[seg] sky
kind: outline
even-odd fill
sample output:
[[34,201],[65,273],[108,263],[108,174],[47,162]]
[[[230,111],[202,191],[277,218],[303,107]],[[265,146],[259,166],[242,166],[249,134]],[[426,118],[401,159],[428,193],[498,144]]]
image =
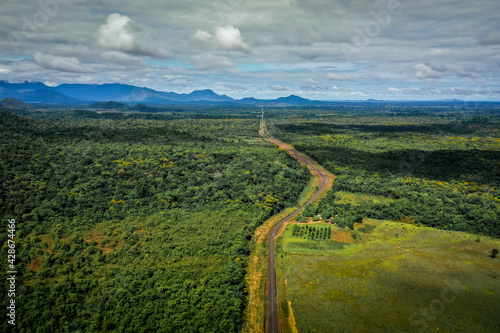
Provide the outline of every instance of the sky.
[[207,89],[233,97],[276,98],[293,94],[316,100],[360,100],[369,99],[402,100],[439,100],[448,99],[500,101],[500,0],[490,0],[204,0],[2,0],[0,4],[0,79],[11,82],[38,81],[52,86],[64,83],[121,83],[180,93],[188,93],[194,90]]

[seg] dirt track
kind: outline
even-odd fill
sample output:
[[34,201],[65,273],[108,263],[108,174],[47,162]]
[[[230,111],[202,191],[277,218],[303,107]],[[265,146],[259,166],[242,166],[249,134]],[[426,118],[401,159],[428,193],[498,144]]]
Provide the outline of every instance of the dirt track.
[[305,204],[283,219],[273,228],[269,237],[269,256],[268,260],[269,266],[268,285],[269,329],[269,333],[278,333],[277,293],[276,282],[275,259],[275,238],[281,226],[296,215],[303,209],[310,204],[325,190],[327,183],[327,176],[311,163],[312,162],[302,156],[292,148],[285,144],[267,135],[265,131],[264,120],[264,112],[262,112],[260,131],[261,135],[271,142],[279,146],[297,159],[302,163],[305,164],[315,171],[322,179],[322,183],[318,190]]

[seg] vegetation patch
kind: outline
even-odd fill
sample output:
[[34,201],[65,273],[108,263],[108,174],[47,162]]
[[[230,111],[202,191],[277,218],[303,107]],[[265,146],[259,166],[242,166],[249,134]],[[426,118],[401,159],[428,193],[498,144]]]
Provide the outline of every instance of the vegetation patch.
[[381,196],[377,196],[359,193],[355,193],[339,191],[335,193],[335,202],[339,204],[350,204],[355,206],[359,206],[361,204],[381,204],[390,205],[390,203],[394,202],[394,199],[386,198]]
[[[39,112],[23,117],[0,110],[0,188],[4,218],[19,219],[16,245],[20,250],[15,257],[19,261],[16,301],[23,305],[23,314],[15,324],[20,331],[28,331],[35,327],[40,331],[133,332],[239,332],[243,325],[243,312],[249,302],[245,277],[254,231],[273,214],[295,205],[310,176],[309,171],[286,153],[260,140],[257,131],[258,122],[252,114],[251,119],[233,119],[227,114],[222,116],[194,114],[178,116],[171,115],[79,112]],[[0,326],[0,331],[10,331],[5,320]],[[8,289],[5,278],[1,286]],[[51,311],[39,311],[40,307]]]
[[362,244],[345,246],[337,251],[326,250],[314,252],[309,249],[299,252],[300,247],[294,247],[295,252],[287,251],[287,246],[294,238],[290,232],[284,234],[280,250],[283,257],[277,256],[279,265],[289,286],[279,285],[287,290],[286,295],[291,302],[298,331],[311,332],[350,331],[348,332],[395,331],[494,331],[499,323],[493,318],[498,310],[498,296],[500,292],[497,276],[490,273],[500,270],[500,263],[488,256],[491,248],[500,244],[499,240],[485,238],[478,244],[470,234],[438,230],[383,220],[372,232],[368,241]]

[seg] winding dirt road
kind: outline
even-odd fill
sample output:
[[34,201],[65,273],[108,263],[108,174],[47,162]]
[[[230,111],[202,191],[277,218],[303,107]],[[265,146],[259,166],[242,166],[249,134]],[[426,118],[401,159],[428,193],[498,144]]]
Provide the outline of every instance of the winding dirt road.
[[275,237],[281,226],[296,215],[308,205],[312,203],[325,189],[327,184],[327,176],[317,168],[307,159],[298,154],[295,150],[288,147],[283,143],[270,137],[265,131],[264,118],[264,112],[262,111],[260,131],[262,136],[266,138],[269,141],[279,146],[293,156],[302,163],[305,164],[317,172],[322,179],[322,183],[318,190],[305,204],[283,219],[273,228],[269,237],[268,272],[268,297],[269,333],[278,333],[278,328],[277,295],[276,279],[275,260]]

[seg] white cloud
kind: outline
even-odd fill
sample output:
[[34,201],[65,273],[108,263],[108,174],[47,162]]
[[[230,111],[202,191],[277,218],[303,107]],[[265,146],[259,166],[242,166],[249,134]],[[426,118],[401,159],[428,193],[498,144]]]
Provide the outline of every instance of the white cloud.
[[194,36],[197,39],[203,41],[207,41],[211,39],[212,37],[213,36],[209,33],[205,31],[199,30],[198,29]]
[[249,46],[244,42],[239,29],[234,27],[230,25],[223,27],[218,27],[216,30],[216,38],[219,45],[223,48],[231,50],[237,50],[247,52],[250,50]]
[[280,85],[272,85],[270,86],[271,90],[278,91],[284,91],[289,90],[289,87],[287,87]]
[[353,81],[355,80],[351,75],[347,74],[340,74],[328,73],[326,77],[327,79],[339,81]]
[[230,59],[224,56],[219,56],[211,54],[203,54],[201,55],[196,55],[191,58],[192,62],[196,65],[199,70],[221,69],[234,67],[235,65]]
[[71,72],[84,73],[95,72],[94,70],[85,66],[81,64],[77,58],[73,57],[63,57],[46,54],[36,51],[33,55],[33,59],[37,64],[46,69],[62,71],[67,72]]
[[421,89],[417,87],[413,88],[400,88],[390,87],[389,86],[388,91],[392,93],[412,94],[419,94],[423,91]]
[[415,66],[414,67],[415,73],[415,77],[421,79],[429,80],[442,78],[444,74],[442,73],[447,69],[436,67],[428,64],[424,64],[422,63]]
[[310,78],[305,80],[305,84],[310,85],[318,85],[318,82]]
[[144,64],[144,61],[138,57],[126,54],[126,53],[115,51],[109,51],[102,54],[102,59],[114,64],[127,65],[131,66],[131,65],[135,64],[136,65]]
[[156,45],[152,40],[147,30],[128,17],[115,13],[108,16],[106,23],[99,28],[97,41],[100,46],[111,50],[120,51],[137,55],[143,55],[155,58],[168,58],[172,56],[170,52]]

